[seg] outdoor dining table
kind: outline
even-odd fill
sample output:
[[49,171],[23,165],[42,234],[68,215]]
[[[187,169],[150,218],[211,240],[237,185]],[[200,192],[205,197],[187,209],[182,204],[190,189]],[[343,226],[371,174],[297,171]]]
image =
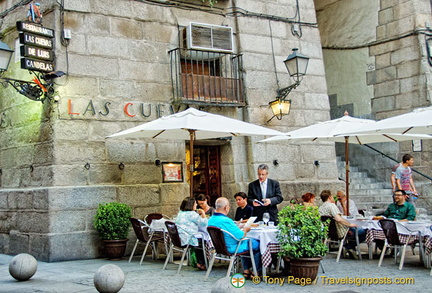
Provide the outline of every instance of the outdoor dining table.
[[[150,233],[155,232],[163,232],[164,234],[164,238],[165,246],[168,252],[168,248],[170,245],[170,240],[165,224],[166,221],[172,221],[170,220],[165,219],[161,218],[163,219],[153,220],[152,222],[149,226]],[[214,248],[209,235],[206,228],[199,227],[199,232],[193,235],[197,238],[202,238],[205,242],[206,247],[205,251],[207,260],[211,259],[211,252]],[[170,261],[173,262],[172,258]]]
[[260,249],[262,264],[263,271],[262,272],[264,277],[266,274],[266,268],[271,266],[272,257],[271,256],[272,253],[278,253],[280,250],[280,246],[277,239],[277,231],[278,231],[276,227],[257,227],[252,229],[247,233],[246,237],[256,239],[260,241]]
[[149,226],[150,233],[151,232],[165,232],[166,230],[165,221],[166,223],[167,219],[162,218],[160,219],[153,220]]
[[[432,231],[430,228],[432,224],[431,222],[419,221],[403,221],[401,222],[396,220],[397,224],[398,233],[401,241],[404,242],[411,236],[411,239],[419,241],[421,249],[428,255],[432,252]],[[363,219],[352,219],[344,217],[348,222],[356,224],[358,228],[366,229],[366,242],[368,245],[369,259],[373,259],[372,250],[372,245],[375,240],[385,240],[386,238],[384,232],[379,224],[379,220]],[[425,259],[425,266],[429,266],[428,261],[427,263]]]

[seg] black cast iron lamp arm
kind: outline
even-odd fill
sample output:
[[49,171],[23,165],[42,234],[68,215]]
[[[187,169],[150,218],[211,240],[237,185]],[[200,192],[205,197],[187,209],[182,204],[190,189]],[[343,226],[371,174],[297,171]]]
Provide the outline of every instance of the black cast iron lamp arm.
[[32,82],[14,79],[5,77],[0,78],[2,86],[6,88],[9,84],[10,85],[15,88],[16,91],[21,94],[32,100],[37,101],[44,101],[49,95],[47,90],[53,91],[51,86],[47,84],[45,85],[36,77],[35,79],[39,82]]
[[296,89],[300,84],[300,81],[296,81],[295,83],[287,87],[280,89],[277,90],[277,97],[275,98],[278,98],[282,100],[285,100],[286,98],[292,90]]
[[52,73],[44,74],[33,71],[29,71],[36,76],[30,81],[25,81],[1,76],[5,71],[0,73],[0,82],[2,86],[6,88],[9,84],[19,93],[34,101],[38,101],[43,102],[47,99],[52,100],[55,94],[53,79],[61,76],[65,74],[64,72],[60,71]]
[[2,76],[7,70],[14,50],[10,49],[8,45],[0,40],[0,84],[5,88],[10,85],[19,93],[34,101],[39,101],[44,102],[46,99],[51,100],[53,99],[55,94],[54,85],[54,79],[65,75],[65,73],[61,71],[45,72],[41,72],[33,70],[28,71],[35,76],[31,81],[27,81],[21,80],[5,77]]

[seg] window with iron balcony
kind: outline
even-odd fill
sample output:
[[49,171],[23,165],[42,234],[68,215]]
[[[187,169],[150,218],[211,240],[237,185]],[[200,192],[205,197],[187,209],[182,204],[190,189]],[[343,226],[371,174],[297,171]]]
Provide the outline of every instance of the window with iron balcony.
[[230,106],[240,106],[244,105],[243,87],[241,70],[242,64],[242,56],[238,54],[234,54],[233,45],[232,29],[228,27],[194,23],[191,23],[188,27],[181,31],[181,42],[180,47],[170,51],[171,72],[173,91],[173,101],[179,103],[192,104]]

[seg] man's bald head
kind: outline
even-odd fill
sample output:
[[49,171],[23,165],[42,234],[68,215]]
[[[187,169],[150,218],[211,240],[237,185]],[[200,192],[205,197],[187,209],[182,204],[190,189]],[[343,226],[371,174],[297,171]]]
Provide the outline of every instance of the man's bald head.
[[229,204],[229,200],[225,197],[219,197],[216,201],[215,203],[216,211],[220,213],[227,214],[228,214],[230,205]]

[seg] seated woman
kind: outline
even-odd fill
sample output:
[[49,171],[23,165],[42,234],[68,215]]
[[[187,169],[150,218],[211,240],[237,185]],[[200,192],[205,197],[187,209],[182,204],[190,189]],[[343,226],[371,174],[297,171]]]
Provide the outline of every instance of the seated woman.
[[316,206],[315,201],[315,195],[311,193],[307,193],[303,195],[302,194],[303,205],[307,207],[312,206]]
[[[202,247],[202,238],[197,239],[193,234],[198,232],[200,227],[203,228],[207,227],[207,218],[203,210],[196,210],[197,204],[194,198],[186,197],[182,202],[180,206],[180,210],[176,218],[176,223],[179,227],[178,230],[182,245],[191,244],[189,245]],[[204,256],[204,252],[200,249],[196,249],[197,262],[197,266],[199,270],[206,270]]]
[[248,219],[252,216],[253,212],[253,207],[249,205],[248,205],[246,193],[242,192],[237,192],[234,196],[237,206],[238,206],[236,210],[235,217],[235,221],[247,220]]
[[209,200],[209,196],[202,194],[200,194],[196,196],[195,199],[200,209],[204,210],[206,216],[210,217],[211,216],[212,216],[215,210],[215,209],[208,204]]

